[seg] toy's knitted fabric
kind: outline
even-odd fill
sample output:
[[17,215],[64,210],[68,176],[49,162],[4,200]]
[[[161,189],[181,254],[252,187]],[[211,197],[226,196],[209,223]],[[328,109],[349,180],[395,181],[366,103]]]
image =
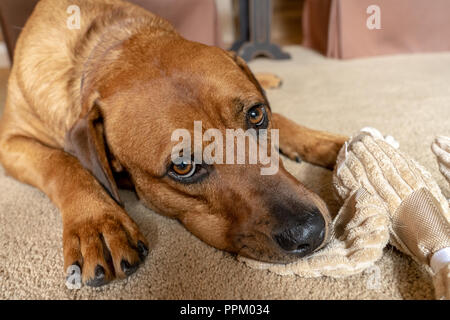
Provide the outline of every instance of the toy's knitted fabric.
[[371,265],[381,257],[383,249],[388,241],[420,263],[425,265],[428,271],[433,275],[438,297],[448,297],[448,266],[431,263],[434,257],[439,255],[439,261],[445,261],[446,248],[450,246],[450,214],[447,201],[442,194],[437,184],[422,166],[398,150],[398,144],[390,137],[385,138],[376,130],[367,127],[346,143],[339,153],[333,177],[333,183],[339,197],[346,201],[333,222],[333,232],[330,242],[325,248],[306,258],[290,264],[282,265],[262,263],[247,259],[243,260],[250,266],[263,269],[268,269],[279,274],[293,274],[309,277],[326,275],[336,277],[345,276],[360,272]]
[[439,168],[441,172],[447,180],[450,185],[450,137],[438,136],[433,143],[431,148],[438,160]]
[[365,189],[361,188],[353,192],[346,201],[333,222],[331,238],[326,247],[310,256],[290,264],[275,264],[265,263],[242,257],[238,258],[250,266],[259,269],[266,269],[281,275],[296,275],[304,277],[314,277],[323,276],[342,277],[358,273],[369,267],[382,256],[382,252],[389,239],[388,221],[384,206],[379,200],[371,196]]
[[[443,136],[438,136],[433,143],[431,148],[435,155],[436,155],[439,166],[441,172],[450,185],[450,138]],[[435,293],[437,298],[445,298],[450,299],[450,263],[447,263],[437,272],[433,279],[434,284],[435,288]],[[450,204],[450,198],[449,201]]]
[[450,246],[450,213],[447,200],[442,194],[436,182],[432,179],[431,174],[415,161],[398,150],[384,139],[379,132],[373,130],[367,133],[363,132],[356,136],[342,151],[338,157],[345,157],[345,162],[338,158],[334,183],[339,195],[343,198],[347,198],[350,192],[362,185],[375,197],[384,203],[388,210],[391,234],[390,242],[402,251],[408,254],[421,264],[429,265],[432,254],[442,249]]

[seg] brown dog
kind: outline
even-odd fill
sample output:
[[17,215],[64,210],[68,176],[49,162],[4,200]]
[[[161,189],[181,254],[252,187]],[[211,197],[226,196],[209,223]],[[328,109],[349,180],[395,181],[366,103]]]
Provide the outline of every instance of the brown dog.
[[[95,286],[101,285],[116,277],[124,277],[134,272],[148,253],[147,241],[121,206],[118,191],[118,177],[127,178],[145,204],[159,213],[179,219],[190,232],[214,247],[265,261],[287,262],[310,253],[324,244],[327,234],[328,212],[322,200],[303,186],[281,166],[275,175],[260,175],[260,165],[207,165],[200,163],[171,163],[172,132],[180,127],[192,130],[194,120],[201,120],[204,128],[280,129],[279,149],[291,159],[300,159],[332,169],[338,150],[347,138],[304,128],[277,114],[273,114],[261,88],[248,68],[240,58],[223,50],[188,41],[180,37],[166,21],[136,6],[117,0],[41,0],[22,32],[16,48],[14,63],[10,76],[6,108],[0,124],[0,160],[7,172],[15,178],[38,188],[48,195],[62,213],[65,270],[74,263],[81,268],[84,283]],[[67,26],[67,7],[77,4],[81,10],[81,29],[70,30]]]

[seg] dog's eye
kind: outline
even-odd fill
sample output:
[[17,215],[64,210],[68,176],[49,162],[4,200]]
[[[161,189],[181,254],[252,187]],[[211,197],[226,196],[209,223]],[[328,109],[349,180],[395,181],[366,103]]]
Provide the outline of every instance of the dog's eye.
[[248,111],[247,116],[248,122],[251,127],[259,127],[263,126],[266,122],[266,118],[267,118],[265,109],[263,105],[257,105],[253,107]]
[[184,160],[177,164],[172,164],[172,168],[173,172],[177,174],[179,177],[183,178],[187,178],[192,176],[195,172],[196,168],[195,163],[189,163]]
[[181,183],[186,184],[196,183],[202,181],[206,177],[207,177],[211,169],[212,168],[208,166],[203,164],[196,164],[190,160],[185,160],[179,159],[179,160],[171,164],[168,173],[169,177],[170,177],[176,181]]

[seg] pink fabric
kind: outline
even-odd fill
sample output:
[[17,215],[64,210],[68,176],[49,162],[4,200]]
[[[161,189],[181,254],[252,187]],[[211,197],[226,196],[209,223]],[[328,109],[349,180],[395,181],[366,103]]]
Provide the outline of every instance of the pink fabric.
[[[214,0],[127,0],[130,2],[138,5],[170,21],[181,35],[190,40],[197,41],[209,45],[222,46],[221,37],[217,12]],[[3,32],[10,56],[12,62],[14,47],[21,30],[38,0],[0,0],[0,18]]]
[[189,40],[200,42],[209,45],[222,46],[216,7],[214,0],[127,0],[138,5],[168,20],[177,30],[182,36]]
[[[450,51],[450,0],[434,0],[430,1],[416,0],[306,0],[304,11],[304,45],[319,51],[330,57],[343,59],[377,55],[422,52]],[[370,30],[366,24],[368,19],[372,14],[365,12],[370,5],[379,5],[381,14],[381,29]]]

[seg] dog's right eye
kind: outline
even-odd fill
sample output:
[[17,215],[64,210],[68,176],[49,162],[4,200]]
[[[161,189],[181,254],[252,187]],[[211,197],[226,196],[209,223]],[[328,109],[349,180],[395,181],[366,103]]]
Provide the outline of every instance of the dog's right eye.
[[187,178],[192,176],[195,172],[196,168],[195,163],[188,163],[188,162],[184,160],[177,164],[173,163],[171,168],[173,172],[181,178]]
[[212,167],[201,164],[196,164],[192,161],[182,160],[181,161],[177,161],[171,164],[167,174],[173,179],[180,183],[187,184],[196,183],[201,181],[206,177],[207,177]]

